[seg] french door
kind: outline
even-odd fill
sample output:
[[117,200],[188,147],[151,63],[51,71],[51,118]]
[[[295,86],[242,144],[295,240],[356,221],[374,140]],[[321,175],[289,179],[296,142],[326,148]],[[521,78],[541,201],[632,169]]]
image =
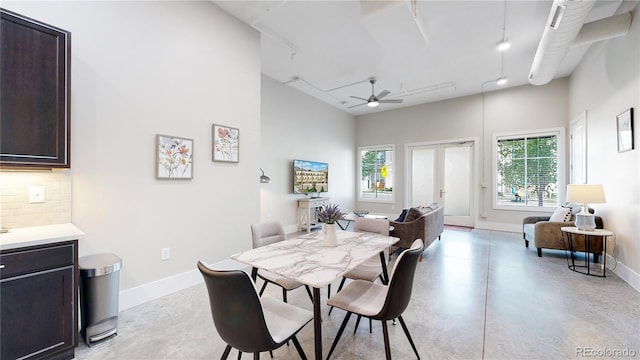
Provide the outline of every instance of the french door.
[[445,224],[474,227],[474,223],[472,214],[473,182],[473,172],[474,142],[470,141],[463,142],[420,145],[407,145],[408,160],[407,173],[408,184],[407,189],[407,202],[409,206],[427,205],[435,202],[443,205],[445,213]]

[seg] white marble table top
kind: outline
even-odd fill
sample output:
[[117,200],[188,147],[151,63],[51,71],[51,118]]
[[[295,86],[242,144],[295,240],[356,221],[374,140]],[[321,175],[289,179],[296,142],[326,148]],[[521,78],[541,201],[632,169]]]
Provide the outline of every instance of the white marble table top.
[[378,256],[380,252],[397,242],[399,238],[370,233],[363,233],[343,231],[337,231],[338,245],[335,247],[326,247],[322,245],[322,232],[318,231],[233,255],[230,258],[254,267],[267,270],[316,288],[324,287],[336,279],[373,256]]

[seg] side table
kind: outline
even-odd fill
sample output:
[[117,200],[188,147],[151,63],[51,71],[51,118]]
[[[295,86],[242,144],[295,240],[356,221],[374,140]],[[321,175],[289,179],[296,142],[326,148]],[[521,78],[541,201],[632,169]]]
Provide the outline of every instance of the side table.
[[[563,233],[563,240],[565,243],[565,252],[569,269],[586,275],[602,277],[606,277],[606,242],[607,244],[606,238],[615,234],[611,231],[603,229],[587,230],[580,230],[575,227],[562,227],[561,230]],[[594,237],[603,242],[602,271],[600,272],[594,265],[593,269],[590,265],[589,256],[590,243]],[[585,243],[584,249],[585,255],[584,265],[576,264],[574,245],[574,235],[583,235]]]

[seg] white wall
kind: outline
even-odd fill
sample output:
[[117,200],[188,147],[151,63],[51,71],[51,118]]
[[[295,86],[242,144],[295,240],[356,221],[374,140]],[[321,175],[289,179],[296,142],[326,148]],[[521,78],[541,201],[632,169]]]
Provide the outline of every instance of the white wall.
[[[355,143],[355,122],[352,116],[338,109],[282,84],[268,77],[262,76],[262,117],[260,166],[271,179],[273,183],[261,185],[261,220],[277,220],[283,223],[287,232],[295,232],[297,225],[297,200],[305,196],[292,194],[292,160],[297,159],[326,162],[329,164],[329,191],[322,195],[329,197],[331,202],[339,204],[343,211],[350,211],[354,209]],[[256,171],[256,180],[260,173]]]
[[[619,262],[616,272],[634,287],[640,291],[640,122],[640,23],[639,19],[640,11],[636,5],[631,31],[625,36],[594,44],[571,76],[570,87],[570,113],[573,117],[586,110],[587,114],[587,183],[603,183],[607,204],[592,205],[603,219],[605,228],[612,230],[616,235],[616,247],[613,254]],[[617,152],[616,116],[631,107],[634,108],[634,120],[635,150],[622,153]]]
[[[72,32],[71,133],[72,222],[87,233],[79,248],[80,255],[112,251],[122,258],[121,289],[126,291],[185,273],[193,274],[198,259],[212,262],[228,258],[231,254],[251,247],[250,225],[260,218],[258,177],[260,138],[260,53],[259,34],[209,2],[19,2],[3,1],[2,7]],[[155,134],[165,134],[194,139],[194,180],[155,180]],[[211,161],[211,127],[215,123],[240,128],[240,163],[215,163]],[[171,260],[160,262],[160,250],[164,247],[171,247]]]
[[[476,147],[479,171],[475,179],[475,227],[514,231],[521,231],[522,217],[541,214],[524,211],[492,210],[492,173],[493,169],[492,140],[495,133],[562,127],[566,125],[568,117],[568,80],[565,78],[554,81],[544,86],[523,86],[486,93],[483,98],[481,94],[372,114],[357,117],[357,146],[388,144],[395,143],[395,202],[391,204],[359,202],[356,207],[376,212],[397,215],[405,206],[405,159],[404,148],[406,143],[431,142],[478,138],[479,142]],[[489,186],[483,196],[481,185],[483,181]],[[486,218],[479,218],[484,211],[488,214]]]

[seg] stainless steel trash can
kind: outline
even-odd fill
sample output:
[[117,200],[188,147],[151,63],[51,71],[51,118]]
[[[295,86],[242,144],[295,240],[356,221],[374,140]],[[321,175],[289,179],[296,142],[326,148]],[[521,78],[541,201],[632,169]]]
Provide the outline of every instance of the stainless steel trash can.
[[116,335],[118,330],[119,275],[122,263],[121,259],[114,254],[107,253],[79,257],[80,282],[81,326],[81,333],[88,347],[98,342],[109,339]]

